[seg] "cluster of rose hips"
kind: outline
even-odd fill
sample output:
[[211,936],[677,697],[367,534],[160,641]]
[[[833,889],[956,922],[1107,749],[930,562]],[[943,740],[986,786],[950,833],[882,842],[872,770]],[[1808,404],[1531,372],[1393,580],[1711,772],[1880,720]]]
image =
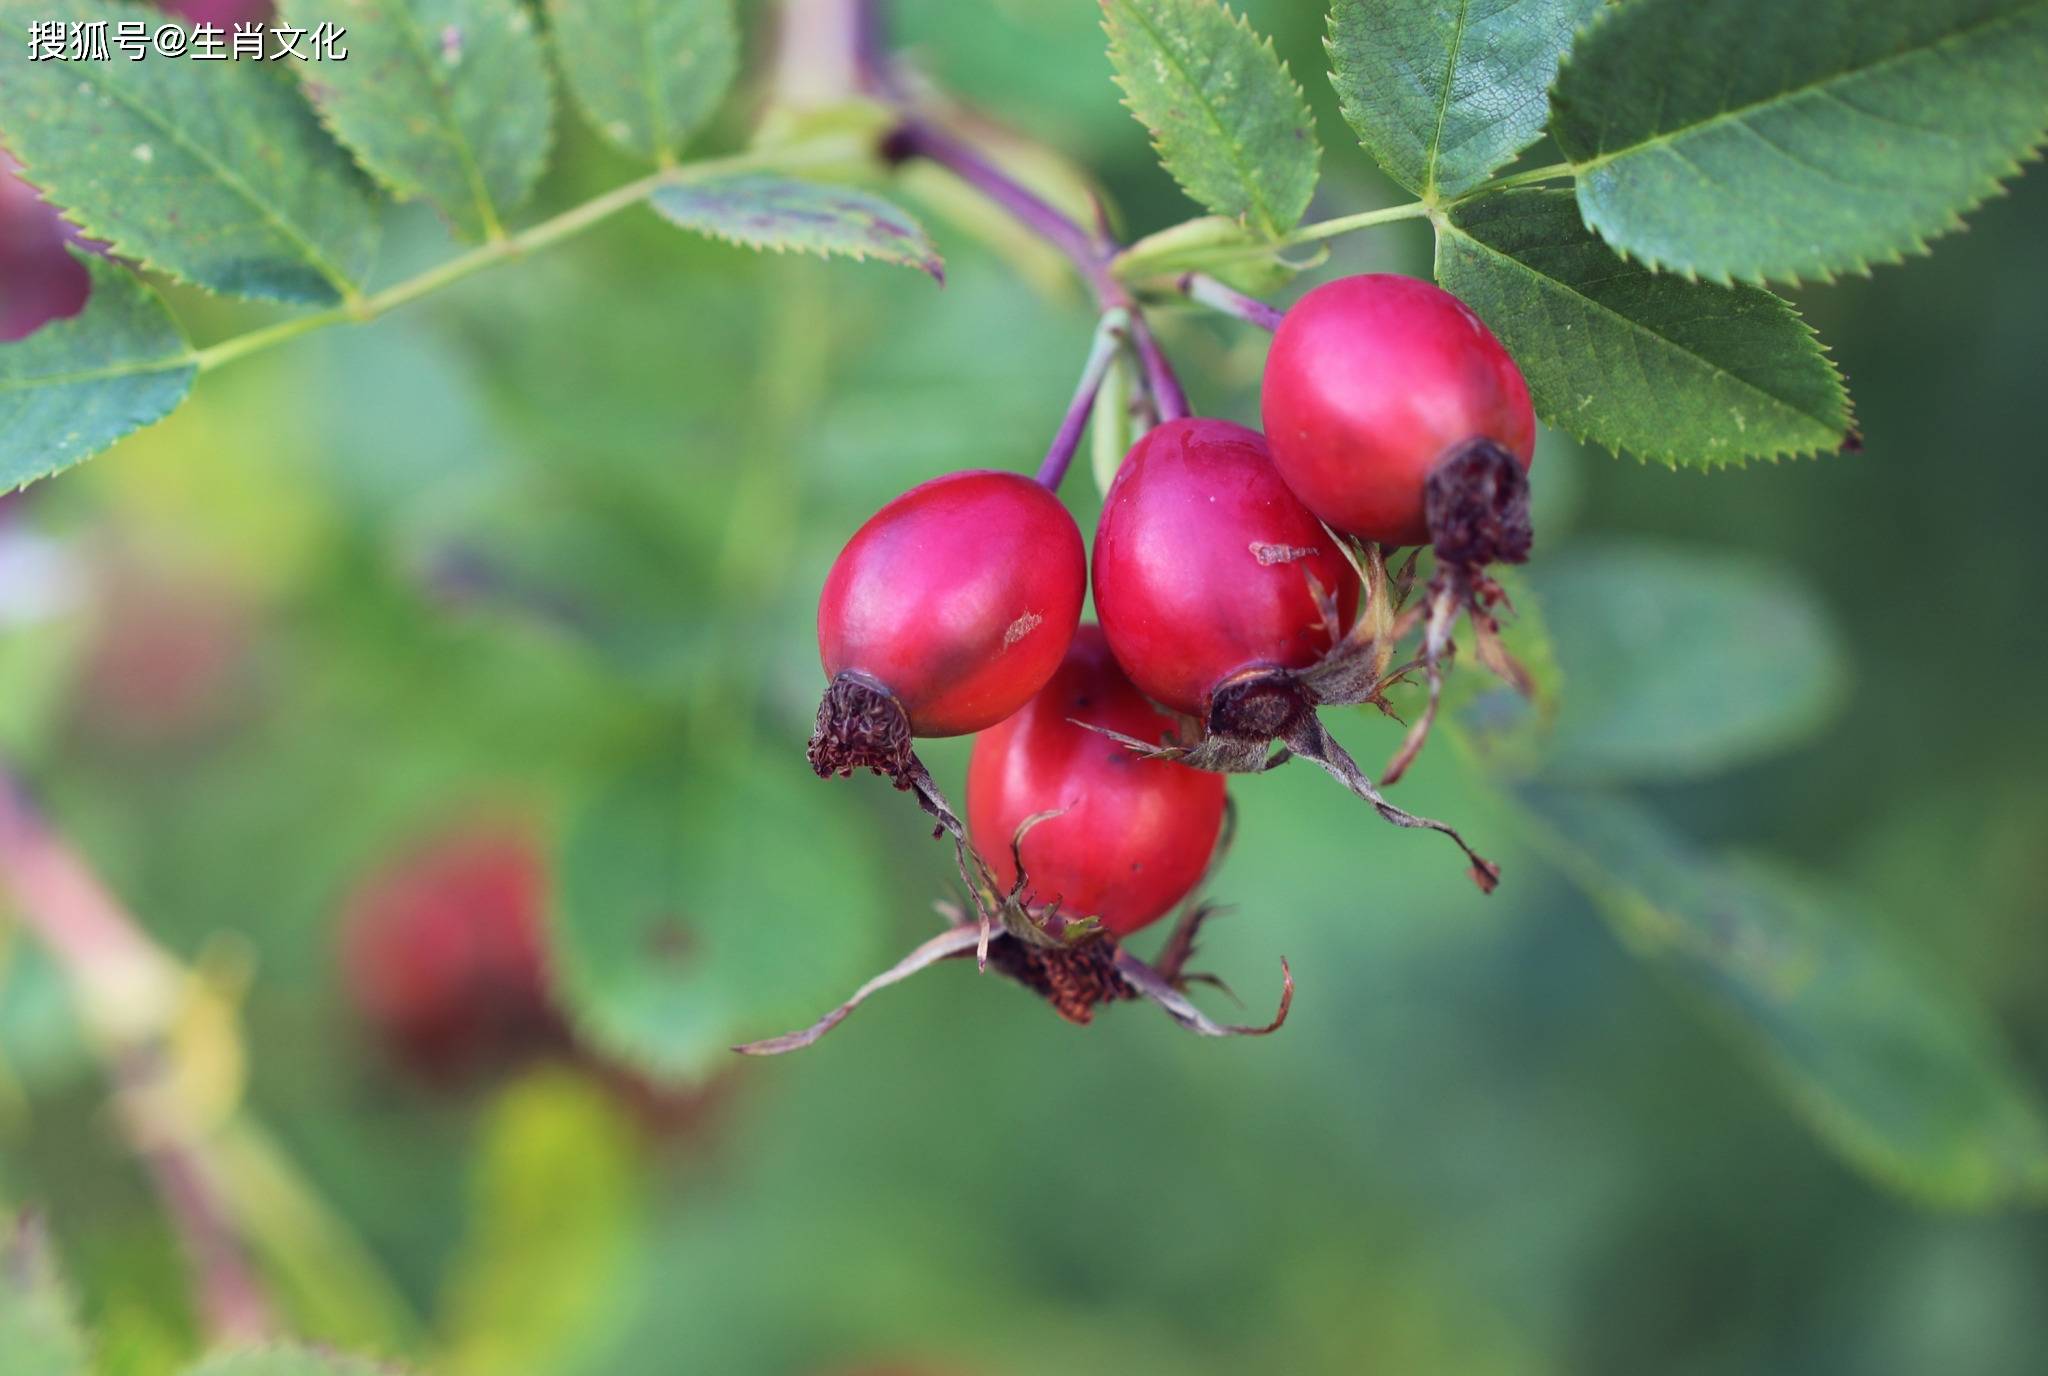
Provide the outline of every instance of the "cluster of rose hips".
[[[1527,476],[1536,434],[1529,393],[1517,366],[1473,311],[1420,279],[1370,274],[1331,282],[1309,293],[1279,321],[1262,383],[1264,434],[1222,420],[1180,417],[1148,430],[1130,450],[1107,493],[1090,566],[1074,519],[1051,489],[1018,474],[975,470],[939,477],[892,500],[855,534],[830,571],[819,603],[819,649],[829,681],[809,753],[821,778],[872,768],[910,791],[954,843],[973,909],[811,1029],[740,1049],[765,1054],[810,1044],[873,991],[937,961],[974,953],[1084,1023],[1097,1003],[1143,995],[1201,1033],[1265,1032],[1268,1028],[1224,1028],[1185,999],[1185,963],[1204,909],[1191,903],[1157,964],[1142,962],[1119,945],[1195,892],[1226,833],[1225,774],[1262,772],[1296,755],[1317,763],[1394,824],[1441,831],[1462,847],[1483,890],[1499,877],[1449,826],[1395,808],[1319,722],[1318,707],[1375,704],[1407,673],[1427,674],[1429,700],[1387,773],[1390,782],[1416,756],[1433,717],[1459,611],[1469,612],[1480,660],[1520,687],[1522,676],[1500,645],[1494,611],[1504,599],[1486,566],[1526,559],[1530,546]],[[975,734],[964,827],[912,749],[915,738]],[[1426,596],[1409,606],[1422,546],[1436,555]],[[1412,663],[1393,664],[1394,645],[1420,624],[1422,648]],[[1079,623],[1091,577],[1099,625]]]

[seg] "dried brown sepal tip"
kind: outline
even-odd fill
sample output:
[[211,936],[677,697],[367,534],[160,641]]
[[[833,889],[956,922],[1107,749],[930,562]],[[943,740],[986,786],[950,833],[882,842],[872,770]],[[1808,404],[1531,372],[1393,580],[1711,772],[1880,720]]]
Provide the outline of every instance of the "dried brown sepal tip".
[[[761,1056],[781,1054],[810,1046],[832,1030],[872,994],[940,962],[979,954],[985,964],[1045,999],[1064,1020],[1087,1026],[1101,1004],[1144,999],[1154,1002],[1178,1024],[1202,1036],[1264,1036],[1285,1025],[1295,987],[1288,963],[1282,959],[1283,991],[1275,1018],[1263,1026],[1220,1024],[1201,1011],[1185,994],[1189,983],[1221,983],[1212,976],[1184,973],[1198,928],[1218,910],[1195,897],[1189,899],[1156,967],[1123,948],[1091,919],[1069,919],[1025,907],[1018,896],[1026,889],[1022,872],[1008,895],[976,894],[979,919],[949,905],[939,905],[949,924],[945,931],[917,947],[896,964],[860,987],[852,997],[806,1029],[733,1048],[739,1054]],[[1000,925],[992,933],[986,920],[990,905],[999,909]]]
[[892,779],[900,789],[910,789],[914,757],[909,717],[885,686],[867,674],[848,670],[835,676],[822,698],[807,753],[812,768],[820,778],[847,777],[865,768]]
[[1319,705],[1348,705],[1380,699],[1378,688],[1326,698],[1318,684],[1350,684],[1353,676],[1337,665],[1338,657],[1355,653],[1342,647],[1330,658],[1308,671],[1256,670],[1234,677],[1214,691],[1202,734],[1193,743],[1159,745],[1091,726],[1143,757],[1169,760],[1224,774],[1266,772],[1298,756],[1324,770],[1393,826],[1435,831],[1451,839],[1466,855],[1472,877],[1483,892],[1492,892],[1500,877],[1500,867],[1476,853],[1457,830],[1443,822],[1412,814],[1389,802],[1343,747],[1328,732],[1315,711]]
[[1526,563],[1533,544],[1528,476],[1522,465],[1508,450],[1488,439],[1478,437],[1450,451],[1432,470],[1425,485],[1425,515],[1439,563],[1474,568],[1493,563]]

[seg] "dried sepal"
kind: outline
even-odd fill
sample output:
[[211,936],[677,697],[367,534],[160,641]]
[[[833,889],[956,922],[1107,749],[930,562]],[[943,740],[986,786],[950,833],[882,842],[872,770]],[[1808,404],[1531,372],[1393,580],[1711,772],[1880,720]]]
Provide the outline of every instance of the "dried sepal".
[[968,923],[952,927],[921,944],[890,968],[866,982],[847,1000],[807,1028],[779,1036],[734,1047],[736,1053],[753,1056],[777,1055],[811,1046],[832,1030],[870,996],[944,960],[961,957],[974,950],[979,938],[978,925]]

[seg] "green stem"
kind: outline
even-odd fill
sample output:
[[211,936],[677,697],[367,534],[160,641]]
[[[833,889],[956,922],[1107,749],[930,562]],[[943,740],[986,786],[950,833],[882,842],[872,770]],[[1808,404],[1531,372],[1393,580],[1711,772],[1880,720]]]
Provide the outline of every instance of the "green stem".
[[1430,207],[1420,201],[1409,203],[1357,213],[1299,227],[1269,247],[1275,249],[1319,241],[1373,226],[1427,216]]
[[202,372],[332,325],[367,322],[504,261],[513,260],[576,235],[642,201],[662,186],[698,181],[735,172],[769,169],[788,170],[844,160],[861,152],[857,146],[844,140],[822,140],[790,147],[755,151],[666,168],[615,188],[515,234],[493,240],[415,276],[355,302],[251,331],[196,351],[193,357]]
[[1470,195],[1528,185],[1545,181],[1576,176],[1573,166],[1568,163],[1560,163],[1494,179],[1474,191]]

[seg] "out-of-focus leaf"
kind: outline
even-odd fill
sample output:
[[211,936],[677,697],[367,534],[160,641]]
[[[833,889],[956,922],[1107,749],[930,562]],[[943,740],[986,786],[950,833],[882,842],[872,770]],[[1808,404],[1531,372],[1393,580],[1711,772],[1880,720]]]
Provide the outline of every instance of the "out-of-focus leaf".
[[371,173],[401,197],[428,201],[464,238],[481,239],[529,194],[546,161],[552,120],[552,99],[545,58],[530,12],[515,0],[283,0],[283,14],[308,30],[325,20],[344,24],[348,34],[348,60],[301,65],[306,92],[327,123]]
[[286,1345],[276,1345],[217,1354],[188,1369],[184,1376],[403,1376],[401,1368],[385,1362],[309,1348]]
[[1896,261],[1961,224],[1960,216],[1994,193],[2048,134],[2048,0],[1634,0],[1613,6],[1576,41],[1553,87],[1551,132],[1576,172],[1578,200],[1588,223],[1624,253],[1654,267],[1717,279],[1799,281]]
[[134,274],[99,257],[72,251],[87,264],[93,286],[85,309],[76,317],[49,323],[24,340],[0,346],[0,493],[57,472],[104,450],[124,436],[167,415],[186,397],[197,373],[189,343],[155,291]]
[[1541,768],[1545,778],[1574,780],[1671,779],[1711,773],[1785,748],[1827,721],[1843,695],[1848,671],[1838,634],[1824,607],[1791,569],[1746,557],[1630,542],[1616,542],[1569,550],[1529,567],[1568,690],[1561,695],[1558,718]]
[[2048,1120],[1977,1008],[1920,959],[1856,912],[1852,902],[1775,868],[1703,857],[1638,805],[1605,795],[1536,788],[1520,793],[1550,854],[1587,890],[1630,948],[1698,993],[1754,1053],[1819,1134],[1848,1160],[1887,1184],[1936,1204],[1966,1208],[2048,1197]]
[[1577,28],[1598,11],[1603,0],[1335,0],[1328,46],[1343,114],[1380,165],[1401,184],[1429,201],[1470,191],[1540,136],[1548,114],[1546,91]]
[[731,0],[547,0],[550,23],[568,85],[602,136],[626,150],[653,159],[675,156],[717,108],[738,71],[739,37]]
[[1568,190],[1520,190],[1477,198],[1452,208],[1439,227],[1436,272],[1440,282],[1484,318],[1521,366],[1542,419],[1578,437],[1676,466],[1713,469],[1751,459],[1838,450],[1852,433],[1846,385],[1815,336],[1789,303],[1761,288],[1694,281],[1627,262],[1584,226]]
[[507,1090],[490,1112],[472,1187],[473,1222],[451,1272],[445,1309],[450,1337],[436,1370],[490,1376],[505,1372],[542,1373],[560,1368],[606,1317],[625,1279],[639,1215],[636,1150],[632,1126],[616,1098],[585,1076],[559,1068],[536,1073]]
[[71,1303],[57,1275],[45,1231],[33,1218],[0,1222],[7,1234],[0,1242],[0,1367],[10,1376],[84,1376],[92,1369],[87,1346],[76,1324]]
[[[293,87],[269,63],[196,61],[155,56],[140,62],[30,62],[24,37],[30,22],[56,18],[34,0],[0,0],[0,28],[12,37],[0,50],[0,127],[36,182],[84,228],[120,254],[219,293],[299,303],[329,304],[359,290],[374,255],[378,223],[360,178]],[[66,5],[61,19],[84,22],[163,24],[155,9],[80,2]],[[353,66],[353,60],[319,64],[326,73]]]
[[1316,184],[1320,151],[1307,101],[1270,44],[1217,0],[1102,0],[1111,62],[1132,111],[1151,133],[1162,163],[1192,198],[1217,214],[1243,221],[1268,238],[1292,229],[1306,209]]
[[748,248],[876,260],[916,268],[943,282],[944,265],[928,234],[912,216],[877,195],[854,188],[760,174],[742,174],[660,187],[650,198],[655,211],[676,225]]
[[596,1044],[659,1077],[696,1077],[724,1064],[731,1046],[808,1022],[872,972],[877,946],[878,858],[863,848],[859,816],[844,793],[812,778],[797,746],[781,757],[755,753],[740,760],[696,767],[643,768],[598,796],[573,819],[562,842],[553,940],[564,992],[574,1019]]

